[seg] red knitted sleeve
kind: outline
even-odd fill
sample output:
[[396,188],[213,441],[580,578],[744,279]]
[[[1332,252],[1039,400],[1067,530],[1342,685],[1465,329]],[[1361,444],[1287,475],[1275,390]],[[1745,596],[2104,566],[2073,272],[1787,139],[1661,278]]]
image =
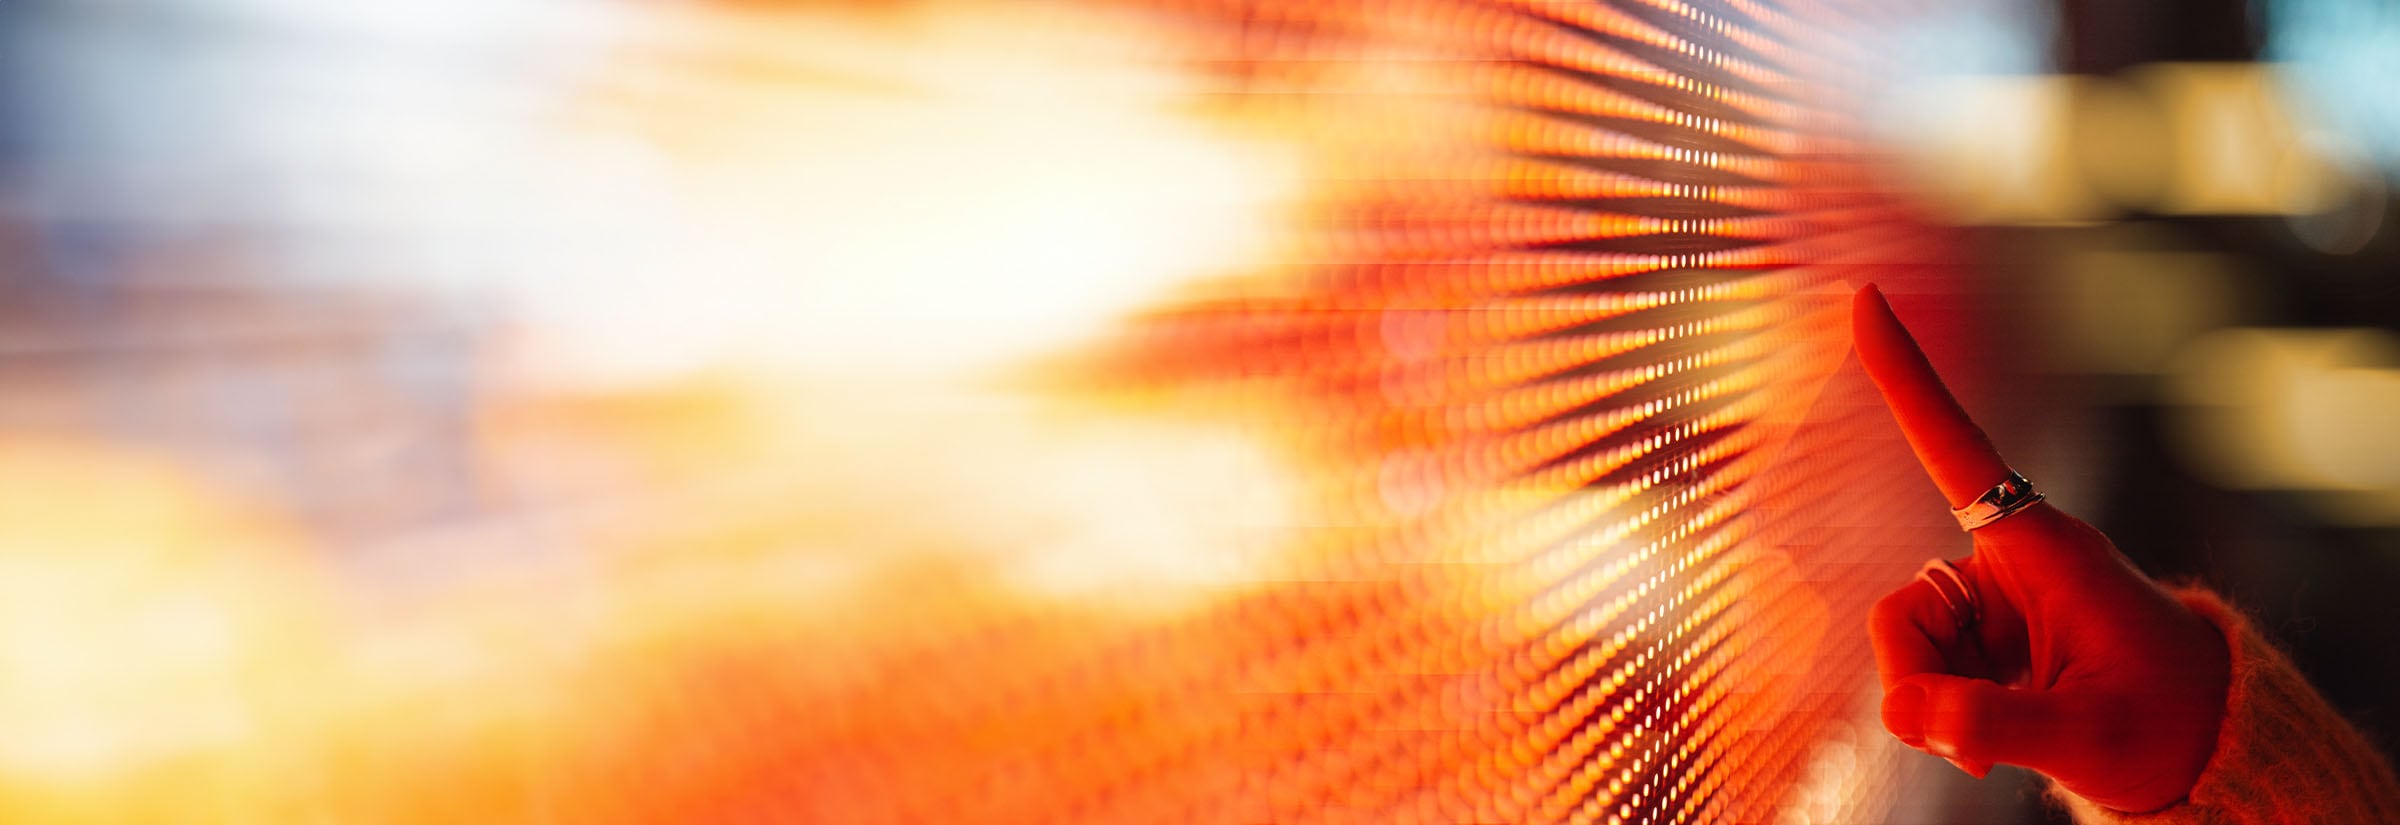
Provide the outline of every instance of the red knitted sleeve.
[[2389,763],[2310,686],[2294,665],[2252,628],[2239,612],[2203,589],[2178,590],[2176,598],[2223,630],[2233,654],[2227,711],[2213,755],[2186,801],[2158,811],[2134,815],[2108,809],[2052,786],[2051,795],[2085,825],[2155,825],[2282,823],[2400,823],[2400,786]]

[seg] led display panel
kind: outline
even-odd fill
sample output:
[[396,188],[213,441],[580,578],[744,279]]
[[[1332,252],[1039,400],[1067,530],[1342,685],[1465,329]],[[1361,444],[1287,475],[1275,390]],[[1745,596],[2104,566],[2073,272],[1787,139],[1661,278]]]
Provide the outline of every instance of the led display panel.
[[1847,286],[1937,279],[1947,252],[1921,218],[1881,192],[1840,96],[1877,63],[1839,38],[1859,9],[1675,0],[1270,3],[1194,1],[1138,5],[1189,37],[1187,55],[1224,83],[1219,106],[1310,119],[1358,147],[1295,265],[1300,286],[1234,287],[1153,310],[1078,372],[1101,395],[1241,421],[1302,467],[1308,508],[1258,581],[1160,619],[1132,622],[1071,612],[994,616],[934,600],[890,607],[961,631],[860,672],[804,723],[805,798],[831,822],[1863,822],[1882,817],[1902,778],[1897,746],[1877,726],[1863,611],[1943,542],[1943,513],[1847,353]]
[[574,4],[503,0],[367,5],[194,0],[170,10],[37,4],[0,11],[15,73],[0,93],[11,200],[0,421],[0,614],[0,820],[33,823],[1683,823],[1884,822],[1917,761],[1881,730],[1863,620],[1869,603],[1961,540],[1848,351],[1850,288],[1871,280],[1920,309],[1947,292],[1953,239],[1896,196],[1857,112],[1891,62],[1858,32],[1898,31],[1912,4],[1744,0],[798,0]]

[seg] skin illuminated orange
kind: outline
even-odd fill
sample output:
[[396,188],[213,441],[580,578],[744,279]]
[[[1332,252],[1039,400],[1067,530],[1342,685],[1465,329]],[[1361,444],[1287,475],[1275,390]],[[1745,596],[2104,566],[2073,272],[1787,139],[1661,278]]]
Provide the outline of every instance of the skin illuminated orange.
[[[1974,553],[1959,565],[1980,598],[1983,618],[1963,633],[1931,584],[1917,580],[1884,597],[1873,609],[1870,630],[1885,691],[1883,722],[1896,737],[1981,777],[1993,763],[2017,764],[2046,773],[2080,796],[2122,811],[2145,812],[2169,806],[2187,795],[2215,747],[2229,680],[2228,648],[2218,631],[2136,570],[2098,530],[2044,502],[1972,532]],[[1968,503],[2006,475],[2007,464],[1947,390],[1878,289],[1870,285],[1855,296],[1854,325],[1859,354],[1926,471],[1953,506]]]

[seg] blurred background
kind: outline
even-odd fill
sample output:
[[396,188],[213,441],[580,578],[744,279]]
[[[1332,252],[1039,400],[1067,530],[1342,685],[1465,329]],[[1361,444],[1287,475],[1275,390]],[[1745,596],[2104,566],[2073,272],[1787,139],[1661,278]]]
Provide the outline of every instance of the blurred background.
[[1819,0],[682,0],[446,0],[364,5],[275,0],[37,0],[0,5],[0,813],[21,822],[2055,822],[2032,776],[2006,768],[1980,784],[1883,734],[1862,618],[1872,600],[1965,546],[1847,351],[1849,289],[1878,282],[2012,461],[2152,573],[2227,591],[2388,754],[2399,747],[2400,437],[2400,238],[2391,209],[2400,153],[2400,10],[2373,0]]

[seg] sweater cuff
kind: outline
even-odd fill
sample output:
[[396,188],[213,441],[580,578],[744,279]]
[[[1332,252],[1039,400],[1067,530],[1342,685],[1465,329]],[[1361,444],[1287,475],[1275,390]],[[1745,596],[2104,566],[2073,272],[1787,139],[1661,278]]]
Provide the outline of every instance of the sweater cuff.
[[2240,613],[2206,590],[2191,588],[2172,591],[2181,603],[2219,628],[2229,643],[2231,670],[2226,711],[2214,752],[2186,800],[2156,812],[2132,814],[2111,810],[2069,792],[2053,783],[2049,794],[2081,823],[2138,825],[2198,823],[2341,822],[2400,822],[2400,786],[2390,766],[2356,729],[2318,695],[2292,663],[2255,631]]

